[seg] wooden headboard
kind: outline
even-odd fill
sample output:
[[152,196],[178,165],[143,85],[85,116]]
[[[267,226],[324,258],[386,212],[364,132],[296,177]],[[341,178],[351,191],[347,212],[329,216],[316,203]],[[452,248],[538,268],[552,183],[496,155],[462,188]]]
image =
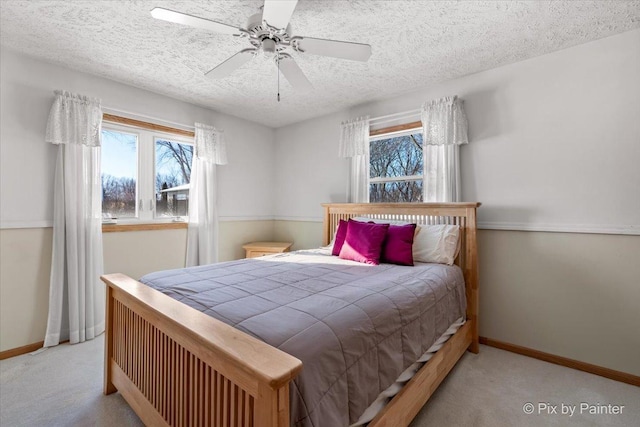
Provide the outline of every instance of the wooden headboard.
[[340,220],[346,220],[350,218],[362,216],[374,219],[382,219],[394,221],[405,221],[421,225],[442,224],[460,225],[460,250],[455,262],[463,271],[466,286],[467,308],[467,320],[472,322],[474,341],[471,350],[477,353],[478,349],[478,271],[477,248],[477,229],[476,210],[481,204],[476,202],[470,203],[370,203],[362,204],[340,203],[323,204],[324,212],[323,245],[327,245],[331,242]]

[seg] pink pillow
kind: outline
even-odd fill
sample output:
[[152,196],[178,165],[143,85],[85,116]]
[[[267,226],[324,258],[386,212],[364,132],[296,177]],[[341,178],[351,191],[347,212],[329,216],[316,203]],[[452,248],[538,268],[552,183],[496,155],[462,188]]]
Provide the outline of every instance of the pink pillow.
[[332,251],[332,255],[338,256],[342,247],[344,243],[347,231],[347,227],[348,223],[344,220],[340,220],[336,233],[334,241],[334,245]]
[[381,261],[385,263],[412,266],[414,265],[412,247],[417,224],[408,224],[406,225],[390,225],[388,229],[384,243],[382,248]]
[[379,265],[383,242],[386,236],[390,224],[383,224],[365,223],[349,220],[347,226],[347,230],[345,240],[339,254],[339,258],[375,265]]

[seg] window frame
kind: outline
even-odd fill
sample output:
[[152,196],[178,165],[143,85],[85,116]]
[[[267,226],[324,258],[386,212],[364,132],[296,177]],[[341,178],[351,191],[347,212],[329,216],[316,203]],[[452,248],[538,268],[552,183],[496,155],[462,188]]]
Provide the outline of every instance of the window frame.
[[156,217],[156,193],[155,189],[156,171],[156,140],[159,139],[194,146],[195,142],[193,133],[176,129],[179,133],[170,132],[171,128],[144,122],[112,116],[120,120],[107,120],[105,115],[102,124],[102,129],[132,134],[136,134],[138,138],[137,157],[136,196],[136,213],[134,218],[118,218],[116,223],[105,222],[102,228],[144,224],[155,224],[188,223],[188,216],[174,217]]
[[[410,135],[422,132],[422,122],[413,122],[406,124],[370,131],[369,142],[369,149],[371,146],[371,142]],[[423,161],[423,171],[421,175],[416,175],[393,177],[373,177],[368,176],[368,180],[369,196],[371,193],[370,185],[372,184],[418,181],[424,181],[424,170],[425,166]],[[368,161],[370,169],[371,165],[370,151]],[[393,202],[382,202],[385,203],[395,203]],[[414,203],[422,203],[420,202],[411,202]]]

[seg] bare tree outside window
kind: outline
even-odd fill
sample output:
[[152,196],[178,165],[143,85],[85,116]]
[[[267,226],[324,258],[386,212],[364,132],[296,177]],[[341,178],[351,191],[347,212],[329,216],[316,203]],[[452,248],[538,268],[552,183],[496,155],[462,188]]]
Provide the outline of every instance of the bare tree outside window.
[[423,161],[422,134],[416,130],[416,133],[375,140],[370,142],[370,203],[383,202],[387,203],[404,202],[423,202],[422,184],[423,170]]
[[101,152],[102,160],[101,178],[102,184],[102,215],[111,218],[131,218],[136,216],[137,182],[137,150],[138,140],[137,135],[104,129],[102,129],[102,148]]
[[165,217],[184,216],[188,215],[189,187],[193,154],[193,146],[191,145],[160,139],[156,139],[156,177],[155,181],[156,195],[156,216],[161,217]]

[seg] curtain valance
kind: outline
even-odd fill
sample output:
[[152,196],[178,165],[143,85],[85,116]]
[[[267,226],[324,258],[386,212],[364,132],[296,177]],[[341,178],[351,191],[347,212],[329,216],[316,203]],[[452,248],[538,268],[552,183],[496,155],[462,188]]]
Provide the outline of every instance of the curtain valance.
[[84,96],[65,91],[55,91],[55,99],[49,115],[46,131],[45,141],[55,144],[74,144],[90,146],[101,146],[101,131],[102,115],[101,100]]
[[423,104],[421,118],[423,129],[424,145],[459,145],[468,143],[468,124],[463,105],[463,101],[456,96],[452,96],[430,101]]
[[359,118],[344,122],[341,125],[341,135],[339,147],[339,156],[344,158],[365,155],[369,149],[369,117],[367,116],[363,118]]
[[227,156],[226,143],[223,130],[219,130],[212,126],[200,123],[195,123],[195,156],[199,159],[203,161],[221,165],[227,164]]

